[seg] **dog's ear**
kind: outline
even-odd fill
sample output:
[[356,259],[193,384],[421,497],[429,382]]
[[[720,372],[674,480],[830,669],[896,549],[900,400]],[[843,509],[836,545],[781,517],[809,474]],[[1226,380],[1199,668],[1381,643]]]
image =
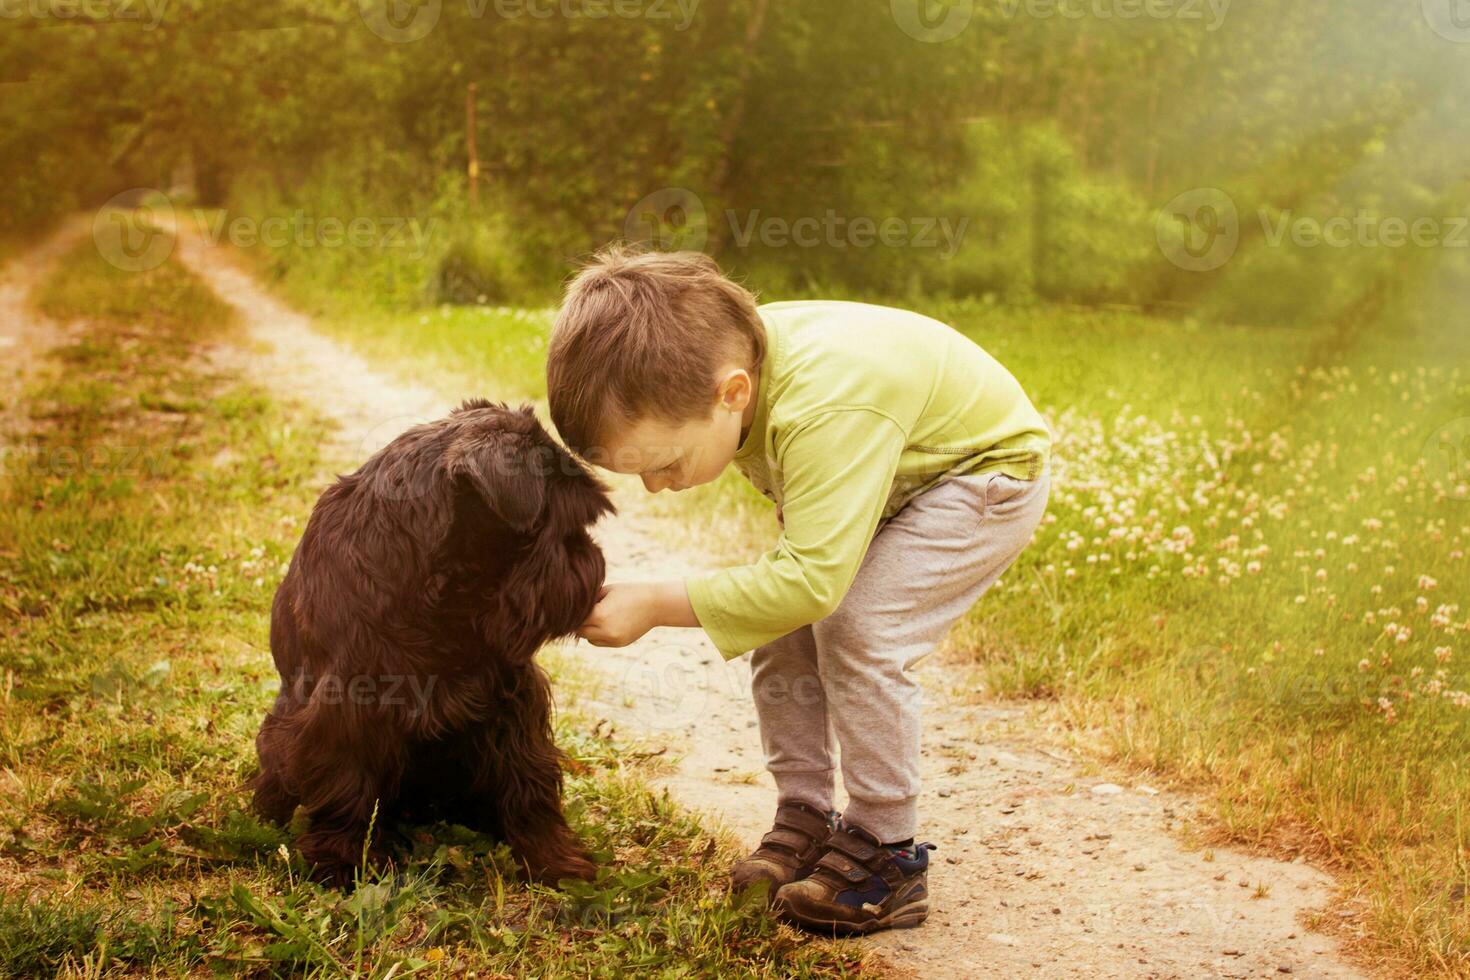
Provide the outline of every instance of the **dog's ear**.
[[456,478],[464,478],[474,487],[491,511],[518,533],[529,531],[541,516],[546,506],[546,482],[541,455],[524,440],[513,435],[480,433],[452,443],[446,457],[448,472]]

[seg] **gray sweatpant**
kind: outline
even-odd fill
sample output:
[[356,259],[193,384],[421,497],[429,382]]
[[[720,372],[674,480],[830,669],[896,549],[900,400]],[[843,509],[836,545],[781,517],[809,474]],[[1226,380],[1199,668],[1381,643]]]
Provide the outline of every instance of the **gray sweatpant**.
[[1030,482],[995,473],[955,477],[916,496],[878,529],[849,591],[831,615],[752,651],[752,690],[767,764],[777,784],[778,803],[799,799],[825,810],[834,808],[833,738],[840,747],[843,782],[849,798],[843,819],[874,833],[885,843],[915,836],[920,778],[921,687],[907,671],[938,645],[950,628],[1015,560],[1041,522],[1049,493],[1050,467]]

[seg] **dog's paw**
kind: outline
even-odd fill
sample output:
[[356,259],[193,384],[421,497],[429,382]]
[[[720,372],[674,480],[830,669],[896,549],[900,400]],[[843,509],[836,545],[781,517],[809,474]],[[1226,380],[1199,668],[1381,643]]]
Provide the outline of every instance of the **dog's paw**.
[[596,876],[597,865],[585,851],[576,851],[560,855],[544,864],[528,869],[529,878],[538,883],[554,886],[562,879],[571,878],[592,881]]
[[565,867],[556,875],[556,879],[567,878],[577,878],[582,880],[591,881],[596,877],[597,865],[586,853],[578,854],[575,860],[567,862]]

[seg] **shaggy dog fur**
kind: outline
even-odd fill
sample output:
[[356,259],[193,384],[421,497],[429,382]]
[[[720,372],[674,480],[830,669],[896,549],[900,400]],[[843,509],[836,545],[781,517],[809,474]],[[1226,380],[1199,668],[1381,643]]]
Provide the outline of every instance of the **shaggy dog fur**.
[[[250,783],[257,813],[284,826],[301,805],[310,821],[297,846],[322,879],[346,883],[361,860],[371,820],[377,830],[396,820],[449,819],[506,840],[535,881],[592,877],[596,867],[565,821],[561,806],[563,753],[553,744],[551,685],[533,656],[545,641],[572,633],[589,616],[604,578],[604,560],[587,529],[612,508],[604,487],[545,432],[528,405],[515,410],[476,398],[443,419],[412,428],[322,493],[274,599],[269,640],[282,687],[256,739],[261,771]],[[375,832],[368,858],[381,864],[387,857]]]

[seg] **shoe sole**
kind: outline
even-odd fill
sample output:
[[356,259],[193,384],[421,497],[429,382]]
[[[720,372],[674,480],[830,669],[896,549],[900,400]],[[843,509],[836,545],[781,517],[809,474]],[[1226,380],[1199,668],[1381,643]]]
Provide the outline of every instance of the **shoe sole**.
[[926,919],[929,911],[927,901],[907,905],[886,915],[861,922],[820,918],[800,914],[791,909],[789,905],[783,905],[779,910],[784,921],[823,935],[842,936],[863,935],[882,930],[919,927]]

